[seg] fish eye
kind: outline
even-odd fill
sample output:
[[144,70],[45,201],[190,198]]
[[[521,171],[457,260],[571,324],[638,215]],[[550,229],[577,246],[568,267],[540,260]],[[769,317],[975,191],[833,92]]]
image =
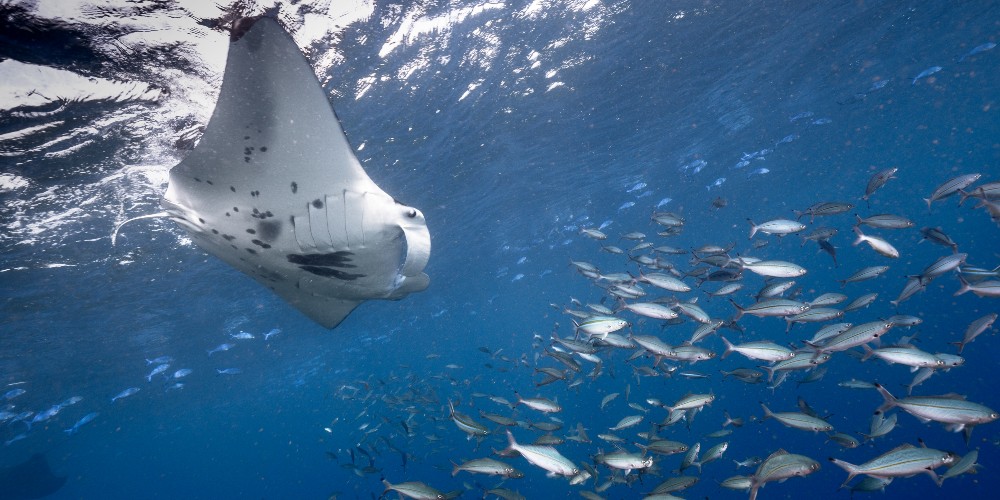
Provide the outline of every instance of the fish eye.
[[417,214],[417,212],[415,209],[411,208],[406,212],[406,215],[410,218],[415,218]]

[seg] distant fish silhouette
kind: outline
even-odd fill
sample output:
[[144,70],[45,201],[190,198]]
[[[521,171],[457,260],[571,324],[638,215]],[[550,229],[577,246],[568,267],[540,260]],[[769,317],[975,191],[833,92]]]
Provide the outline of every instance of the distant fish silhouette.
[[66,477],[58,477],[53,474],[47,461],[43,455],[36,453],[27,460],[19,464],[10,467],[0,468],[0,498],[8,500],[18,500],[42,498],[51,495],[63,487],[67,479]]

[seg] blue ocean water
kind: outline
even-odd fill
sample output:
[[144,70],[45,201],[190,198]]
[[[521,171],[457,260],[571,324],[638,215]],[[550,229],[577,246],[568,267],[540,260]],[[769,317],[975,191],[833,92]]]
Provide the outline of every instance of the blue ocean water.
[[[998,458],[996,422],[976,427],[970,440],[896,409],[899,425],[888,435],[846,450],[820,434],[762,421],[761,400],[775,411],[797,411],[800,397],[840,431],[861,439],[882,399],[876,391],[838,386],[846,380],[878,381],[899,397],[914,375],[905,367],[835,352],[821,381],[799,384],[801,372],[774,388],[724,378],[719,371],[761,366],[736,354],[692,364],[665,362],[708,377],[641,376],[654,360],[630,350],[603,350],[600,376],[586,360],[570,380],[538,387],[537,366],[568,370],[549,355],[551,335],[573,336],[572,300],[616,306],[602,284],[579,274],[569,261],[591,262],[606,274],[652,270],[600,246],[633,247],[622,235],[637,230],[658,247],[734,246],[729,255],[791,261],[809,270],[786,295],[809,301],[822,293],[879,294],[873,304],[842,319],[857,324],[906,313],[924,320],[916,327],[891,329],[883,345],[911,335],[924,351],[952,353],[972,321],[998,311],[998,299],[962,293],[956,271],[934,279],[924,292],[893,306],[906,280],[952,250],[924,241],[919,228],[939,227],[956,242],[968,265],[993,270],[1000,262],[998,226],[974,199],[959,205],[957,195],[928,205],[923,200],[945,181],[962,174],[982,174],[973,187],[998,180],[997,62],[998,7],[988,2],[873,3],[544,1],[526,2],[301,2],[276,9],[316,68],[361,162],[381,188],[425,213],[431,232],[430,289],[397,302],[366,302],[332,332],[319,327],[250,279],[196,248],[168,219],[127,224],[115,246],[109,238],[117,222],[158,211],[168,169],[182,159],[211,113],[221,80],[227,36],[203,20],[223,15],[217,8],[182,2],[61,2],[5,3],[0,65],[4,98],[0,119],[0,278],[3,284],[0,371],[3,392],[24,389],[4,402],[0,466],[13,466],[40,452],[64,483],[52,498],[372,498],[389,482],[417,481],[473,499],[502,482],[494,477],[452,472],[452,463],[486,456],[507,446],[502,426],[480,441],[468,438],[450,419],[447,404],[485,424],[484,411],[534,423],[551,417],[522,406],[512,409],[489,399],[541,396],[559,401],[563,438],[582,423],[593,442],[559,444],[561,454],[600,473],[582,485],[570,485],[517,457],[501,458],[526,474],[501,485],[530,498],[580,495],[621,476],[592,458],[617,446],[599,437],[626,415],[643,414],[643,425],[615,432],[629,451],[668,414],[646,399],[672,403],[688,392],[715,394],[715,401],[689,421],[658,429],[659,436],[706,448],[727,441],[724,458],[705,465],[683,497],[742,498],[717,483],[752,470],[732,463],[783,449],[820,461],[820,471],[761,489],[761,498],[848,497],[844,473],[827,456],[859,464],[906,442],[964,455],[977,449],[982,470],[934,484],[928,477],[897,478],[884,491],[894,498],[989,495]],[[912,390],[915,395],[962,394],[995,410],[995,328],[963,349],[964,365],[933,376]],[[799,235],[747,237],[751,226],[827,201],[854,204],[850,212],[802,222],[835,228],[836,260]],[[787,334],[781,318],[744,316],[722,335],[735,342],[766,339],[800,348],[820,326],[797,325]],[[901,255],[891,260],[853,241],[854,216],[894,213],[914,221],[911,229],[862,229],[889,240]],[[682,455],[656,456],[656,469],[602,491],[605,498],[639,498],[676,473]],[[676,346],[698,326],[691,319],[670,326],[621,311],[634,334],[655,335]],[[696,301],[712,318],[729,319],[737,311],[728,300],[706,295],[719,284],[708,282],[677,298]],[[653,211],[671,211],[686,219],[680,235],[658,237]],[[733,301],[748,306],[766,280],[746,270]],[[891,267],[878,279],[841,285],[836,281],[872,264]],[[896,167],[896,177],[864,201],[865,187],[874,172]],[[747,422],[723,438],[706,437],[723,426],[724,411]],[[682,273],[701,267],[689,254],[662,257]],[[511,431],[524,444],[543,434],[522,424]],[[161,355],[171,357],[166,375],[147,377]],[[722,341],[712,335],[698,344],[721,355]],[[598,227],[609,239],[598,242],[580,233]],[[98,414],[72,434],[63,432],[90,413]],[[642,284],[650,299],[673,295]],[[58,414],[26,425],[57,405]],[[110,401],[130,386],[138,393]],[[601,411],[604,396],[621,393]],[[207,355],[223,342],[233,348]]]

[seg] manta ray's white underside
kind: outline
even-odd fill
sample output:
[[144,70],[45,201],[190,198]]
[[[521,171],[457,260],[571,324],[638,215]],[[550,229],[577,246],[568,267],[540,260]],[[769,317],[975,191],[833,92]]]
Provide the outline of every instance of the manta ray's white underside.
[[200,247],[265,285],[316,322],[331,328],[340,323],[360,302],[370,299],[398,299],[427,287],[430,279],[422,272],[430,255],[430,237],[422,212],[397,202],[370,179],[354,154],[313,70],[290,36],[274,19],[262,17],[239,20],[234,28],[219,100],[199,144],[181,163],[172,168],[162,206],[188,232]]

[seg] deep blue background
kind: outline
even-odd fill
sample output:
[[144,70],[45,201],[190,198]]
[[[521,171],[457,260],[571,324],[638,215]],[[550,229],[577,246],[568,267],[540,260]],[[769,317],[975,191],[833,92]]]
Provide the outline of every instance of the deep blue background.
[[[606,353],[605,374],[570,390],[560,382],[535,390],[532,365],[555,366],[532,336],[571,335],[570,298],[597,303],[604,293],[567,265],[570,260],[590,261],[606,272],[638,271],[636,265],[578,234],[580,228],[603,226],[611,245],[631,246],[620,234],[642,230],[656,243],[684,248],[735,243],[734,253],[795,261],[810,271],[798,281],[804,300],[841,288],[835,281],[866,265],[890,264],[887,275],[843,289],[852,298],[874,290],[879,300],[846,320],[859,323],[903,312],[924,318],[919,328],[892,331],[889,340],[916,333],[923,350],[950,353],[970,322],[999,308],[995,299],[961,295],[953,272],[895,310],[891,305],[906,279],[949,251],[922,241],[918,227],[942,226],[975,267],[1000,265],[998,229],[985,212],[951,198],[927,208],[922,199],[953,175],[979,172],[983,182],[999,180],[998,50],[959,59],[973,47],[998,38],[998,7],[987,2],[850,2],[811,8],[803,2],[605,2],[586,10],[571,2],[552,2],[530,17],[523,1],[456,19],[447,29],[420,34],[380,58],[379,51],[411,12],[432,19],[474,4],[376,2],[373,16],[343,28],[339,37],[305,47],[317,66],[330,50],[344,56],[324,70],[332,103],[370,176],[395,198],[423,210],[432,233],[431,288],[399,302],[367,302],[333,332],[313,324],[244,276],[185,243],[182,231],[167,221],[135,221],[114,248],[107,237],[118,220],[155,211],[163,186],[128,173],[147,166],[162,173],[185,154],[172,143],[205,112],[176,108],[213,73],[177,47],[149,47],[118,59],[54,43],[24,55],[29,39],[5,38],[3,56],[115,80],[143,81],[171,93],[157,102],[85,102],[57,112],[65,125],[1,143],[0,170],[30,180],[29,186],[2,191],[0,380],[28,389],[8,411],[41,411],[76,394],[85,398],[0,451],[4,466],[44,451],[58,474],[70,477],[59,498],[289,498],[364,497],[383,490],[379,480],[421,480],[444,491],[498,483],[493,478],[451,474],[450,462],[479,457],[506,445],[500,430],[476,446],[448,420],[447,399],[478,420],[479,409],[536,421],[546,418],[526,408],[513,412],[480,396],[543,395],[560,401],[565,432],[582,421],[595,443],[559,446],[577,464],[614,447],[595,438],[634,410],[624,404],[654,397],[670,403],[688,392],[714,392],[718,399],[691,423],[663,430],[663,436],[708,448],[726,410],[749,421],[730,436],[726,459],[705,466],[699,483],[681,496],[738,498],[745,493],[722,490],[716,483],[736,473],[729,458],[764,457],[778,448],[811,456],[823,465],[812,477],[764,487],[761,497],[836,496],[845,473],[825,460],[829,455],[857,463],[917,438],[960,455],[979,447],[983,472],[949,480],[941,491],[925,477],[898,479],[886,490],[892,497],[984,495],[997,488],[997,423],[976,428],[971,442],[902,413],[892,434],[855,450],[842,450],[823,436],[758,421],[762,399],[775,411],[792,411],[801,395],[839,430],[860,437],[880,399],[876,393],[837,387],[845,379],[877,380],[901,395],[911,376],[905,368],[836,354],[823,381],[796,387],[797,374],[775,390],[722,379],[717,370],[755,364],[737,356],[692,365],[708,380],[636,378],[625,352]],[[853,242],[851,213],[815,221],[841,230],[833,240],[840,265],[794,235],[753,251],[746,222],[786,217],[819,201],[853,202],[862,216],[890,212],[914,219],[916,229],[870,231],[891,240],[903,256],[892,262]],[[933,377],[915,390],[919,395],[957,392],[995,409],[996,340],[991,331],[965,349],[966,366]],[[578,496],[574,488],[518,458],[508,460],[527,475],[506,485],[528,496]],[[799,326],[786,336],[781,319],[743,317],[746,338],[793,342],[810,337],[816,326]],[[193,371],[180,391],[146,379],[146,359],[164,354]],[[648,215],[663,200],[688,221],[681,236],[660,239]],[[70,127],[96,127],[98,140],[56,158],[50,140],[77,141]],[[872,173],[895,165],[900,173],[866,205],[860,198]],[[650,320],[635,330],[678,343],[695,329],[691,322],[662,330]],[[372,452],[377,472],[359,475],[346,466],[356,445]],[[636,497],[663,480],[649,475],[631,487],[615,485],[604,494],[613,498]],[[7,108],[1,117],[4,134],[43,122]],[[33,233],[25,227],[76,206],[85,209],[64,223]],[[714,318],[729,318],[733,305],[690,292]],[[98,34],[34,19],[55,38]],[[747,305],[764,280],[748,273],[736,301]],[[70,438],[61,431],[92,410],[101,415]],[[174,115],[170,130],[150,129],[151,115]],[[767,148],[774,151],[737,169],[742,154]],[[681,460],[676,455],[657,461],[665,479]],[[143,390],[111,405],[109,398],[130,385]],[[4,441],[25,431],[17,423],[0,425]],[[204,352],[227,340],[238,346],[208,358]],[[945,69],[912,85],[915,75],[936,64]],[[597,411],[602,396],[623,392],[603,413]],[[232,341],[229,332],[254,332],[256,340]],[[285,20],[294,28],[301,12],[285,7]],[[681,271],[695,267],[682,255],[670,259]],[[216,376],[215,368],[240,367],[239,376]],[[409,454],[406,469],[385,440]],[[514,429],[519,441],[529,442],[538,431]],[[422,58],[430,62],[402,78],[403,70]],[[199,34],[226,45],[222,34],[205,29]],[[633,442],[646,425],[619,433]],[[699,173],[681,168],[698,160],[707,162]],[[645,419],[659,422],[667,413],[653,408]],[[263,333],[277,327],[283,332],[264,343]],[[703,345],[721,351],[721,341],[710,337]],[[721,195],[729,205],[717,210],[710,203]],[[490,358],[480,346],[511,359]],[[377,82],[360,94],[363,78]],[[398,422],[409,418],[410,437]]]

